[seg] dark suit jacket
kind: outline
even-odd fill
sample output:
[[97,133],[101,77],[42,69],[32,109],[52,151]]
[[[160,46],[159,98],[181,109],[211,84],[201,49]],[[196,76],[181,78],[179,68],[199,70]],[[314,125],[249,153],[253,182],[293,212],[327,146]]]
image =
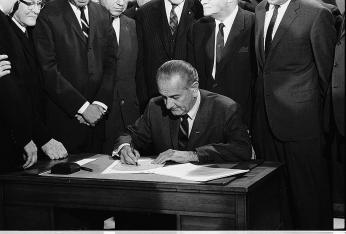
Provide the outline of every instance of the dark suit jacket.
[[189,60],[198,71],[200,87],[229,97],[239,103],[242,109],[244,122],[249,126],[252,106],[252,96],[251,92],[257,75],[254,42],[254,23],[255,19],[254,14],[239,8],[223,51],[222,58],[216,71],[215,80],[212,75],[214,56],[215,30],[215,20],[209,16],[201,19],[191,27],[188,42]]
[[[201,102],[190,135],[187,150],[196,150],[200,163],[211,162],[232,161],[247,160],[251,158],[251,146],[248,134],[245,125],[242,123],[238,105],[232,100],[224,96],[203,90],[200,90],[201,96]],[[129,127],[127,133],[119,137],[115,146],[116,148],[122,144],[132,142],[137,149],[144,150],[149,147],[153,148],[152,154],[156,155],[168,149],[177,149],[178,141],[178,133],[180,122],[179,117],[173,116],[165,107],[162,97],[157,97],[150,100],[144,114],[136,121],[135,125]]]
[[[335,50],[334,69],[333,67],[332,80],[331,84],[332,90],[333,112],[336,125],[338,130],[341,135],[345,136],[345,26],[342,26],[343,29],[340,34]],[[345,24],[345,13],[343,16],[343,24]]]
[[[69,152],[82,152],[81,145],[90,136],[86,133],[91,130],[90,128],[78,123],[74,116],[86,101],[92,102],[99,101],[106,104],[110,109],[113,95],[113,84],[115,69],[115,55],[114,50],[115,34],[111,25],[110,16],[106,9],[96,3],[90,2],[88,6],[89,20],[89,39],[87,40],[82,33],[80,25],[72,9],[67,0],[57,0],[49,2],[41,12],[38,18],[37,24],[34,31],[34,36],[36,48],[44,76],[43,85],[48,97],[45,108],[48,127],[59,141],[63,142]],[[99,124],[92,130],[98,133],[104,137],[104,128]]]
[[187,60],[187,32],[192,23],[197,19],[202,16],[202,6],[198,0],[185,0],[184,6],[177,30],[175,35],[171,36],[169,25],[166,15],[164,1],[162,0],[154,0],[147,3],[138,10],[136,20],[139,48],[139,58],[137,72],[137,79],[140,84],[138,91],[138,96],[141,107],[143,109],[151,97],[158,95],[157,87],[155,78],[157,70],[164,62],[174,59]]
[[31,40],[25,37],[23,32],[5,15],[0,10],[0,54],[7,54],[11,63],[11,73],[5,76],[0,79],[0,99],[3,110],[1,115],[0,128],[0,147],[2,151],[0,159],[0,173],[6,171],[21,167],[23,160],[22,156],[24,147],[30,140],[34,140],[38,148],[48,142],[51,138],[42,122],[39,110],[40,104],[40,92],[39,81],[41,74],[36,59],[34,48]]
[[120,15],[120,32],[119,45],[116,52],[117,64],[117,70],[114,79],[116,80],[115,84],[112,108],[106,121],[106,133],[105,152],[110,153],[112,152],[116,138],[124,131],[127,126],[134,123],[139,116],[139,108],[136,93],[136,88],[135,77],[137,57],[138,48],[138,44],[136,30],[136,25],[134,20],[124,15]]
[[[138,9],[139,9],[138,3],[136,1],[134,2],[129,2],[128,8],[123,12],[123,16],[124,15],[130,18],[135,19],[136,19]],[[132,3],[131,5],[129,4]]]
[[333,16],[327,9],[316,2],[309,0],[292,0],[288,7],[272,42],[271,49],[266,60],[264,55],[263,34],[266,1],[261,2],[256,9],[256,52],[259,72],[256,87],[257,95],[256,99],[264,98],[267,115],[270,127],[276,137],[283,141],[305,139],[315,137],[321,135],[321,108],[326,92],[329,83],[333,60],[334,49],[336,34],[333,24]]

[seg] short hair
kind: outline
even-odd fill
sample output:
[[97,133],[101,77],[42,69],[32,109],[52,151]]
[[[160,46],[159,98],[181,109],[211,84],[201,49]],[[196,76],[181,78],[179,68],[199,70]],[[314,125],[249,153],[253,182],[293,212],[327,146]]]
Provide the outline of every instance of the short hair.
[[179,74],[181,78],[185,80],[186,82],[187,87],[191,87],[191,85],[199,80],[197,70],[189,63],[182,60],[170,60],[161,65],[157,72],[156,77],[156,81],[163,80],[169,80],[172,76],[174,74]]

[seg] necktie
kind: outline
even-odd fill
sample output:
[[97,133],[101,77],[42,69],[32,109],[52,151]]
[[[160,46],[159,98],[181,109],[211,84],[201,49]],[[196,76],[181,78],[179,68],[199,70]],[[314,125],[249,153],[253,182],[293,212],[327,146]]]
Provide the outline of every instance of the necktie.
[[268,27],[265,40],[265,58],[268,55],[271,47],[272,37],[273,29],[275,24],[276,18],[277,20],[278,8],[281,6],[277,5],[274,5],[275,8]]
[[81,7],[79,8],[81,12],[81,19],[82,31],[85,37],[88,39],[89,33],[89,25],[87,19],[86,21],[85,11],[84,13],[85,7]]
[[169,22],[170,30],[172,35],[174,34],[177,28],[178,24],[178,18],[174,10],[178,5],[176,4],[172,4],[172,8],[170,12],[170,24]]
[[219,63],[221,61],[222,53],[224,46],[224,35],[223,28],[226,26],[222,23],[220,23],[219,26],[219,30],[217,34],[216,43],[216,63]]
[[181,117],[181,121],[178,134],[178,149],[181,150],[186,150],[188,143],[188,132],[189,128],[188,117],[190,117],[186,114],[182,116]]

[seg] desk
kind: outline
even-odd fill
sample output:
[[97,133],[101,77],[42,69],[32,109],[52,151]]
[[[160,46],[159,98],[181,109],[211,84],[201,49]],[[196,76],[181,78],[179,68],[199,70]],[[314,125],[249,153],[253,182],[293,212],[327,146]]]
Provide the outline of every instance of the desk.
[[[41,161],[34,169],[23,172],[18,172],[0,176],[0,229],[33,230],[50,230],[59,229],[57,222],[56,211],[60,209],[81,209],[115,211],[147,212],[176,215],[176,230],[207,230],[258,229],[278,229],[280,225],[279,192],[279,164],[266,162],[250,171],[244,176],[226,185],[216,185],[185,183],[138,181],[118,180],[87,178],[75,178],[38,176],[37,174],[50,168],[56,161]],[[75,161],[79,158],[74,157],[66,160]]]

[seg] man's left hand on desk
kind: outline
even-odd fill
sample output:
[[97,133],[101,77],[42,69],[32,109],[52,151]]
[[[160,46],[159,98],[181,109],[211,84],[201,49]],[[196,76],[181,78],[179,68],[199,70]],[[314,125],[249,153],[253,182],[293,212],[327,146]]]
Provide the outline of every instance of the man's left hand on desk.
[[153,163],[158,164],[162,164],[168,161],[172,161],[180,163],[194,162],[198,162],[198,160],[197,153],[192,151],[181,151],[169,149],[159,154],[159,155],[153,162]]

